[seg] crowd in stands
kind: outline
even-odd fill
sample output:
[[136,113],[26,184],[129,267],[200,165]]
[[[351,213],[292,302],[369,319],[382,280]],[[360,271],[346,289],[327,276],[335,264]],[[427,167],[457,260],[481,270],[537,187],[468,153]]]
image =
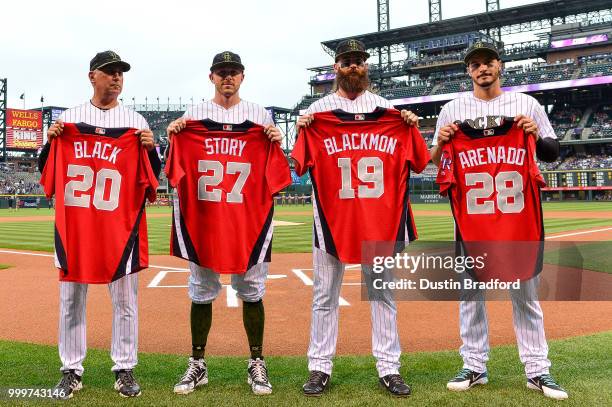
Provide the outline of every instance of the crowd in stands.
[[[612,75],[612,54],[603,54],[580,57],[576,60],[565,60],[552,63],[535,63],[505,68],[502,78],[502,86],[515,86],[549,82],[566,80],[584,77],[591,77],[607,75]],[[473,90],[471,81],[462,69],[453,69],[448,72],[432,72],[417,79],[413,78],[408,81],[388,81],[377,91],[383,96],[390,99],[469,91]],[[446,54],[433,57],[424,58],[421,65],[436,64],[450,61],[458,55]],[[397,62],[382,70],[375,64],[370,64],[371,73],[395,69],[398,76],[407,75],[408,71],[402,68],[397,68]],[[310,104],[324,95],[306,95],[295,108],[298,110],[305,109]],[[404,67],[419,65],[415,62],[405,61]]]
[[612,156],[606,155],[576,155],[568,158],[557,166],[556,169],[560,170],[579,169],[612,169]]
[[558,138],[563,139],[570,128],[575,128],[581,120],[583,111],[580,108],[564,106],[553,110],[549,116],[550,122]]
[[592,134],[588,138],[612,138],[612,105],[603,105],[594,113],[590,120],[590,126],[592,130]]

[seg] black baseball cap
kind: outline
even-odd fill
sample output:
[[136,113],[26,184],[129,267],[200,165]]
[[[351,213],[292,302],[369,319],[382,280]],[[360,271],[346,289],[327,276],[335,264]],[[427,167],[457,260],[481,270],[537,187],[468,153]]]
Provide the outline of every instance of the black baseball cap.
[[349,54],[357,54],[361,56],[366,60],[370,57],[370,54],[366,52],[366,49],[364,43],[358,40],[354,39],[350,39],[341,41],[337,46],[335,52],[335,62],[337,62],[340,58]]
[[464,60],[465,64],[468,64],[469,60],[472,56],[478,52],[483,52],[488,53],[495,57],[495,59],[500,59],[500,55],[499,51],[495,45],[489,42],[477,41],[468,48],[464,56]]
[[228,51],[224,51],[219,53],[214,56],[210,70],[211,72],[222,67],[233,67],[239,69],[243,71],[245,69],[238,54]]
[[120,56],[116,53],[112,51],[108,50],[108,51],[99,52],[91,59],[90,64],[90,71],[93,71],[109,65],[114,64],[118,65],[122,68],[123,72],[129,71],[132,67],[126,62],[121,60]]

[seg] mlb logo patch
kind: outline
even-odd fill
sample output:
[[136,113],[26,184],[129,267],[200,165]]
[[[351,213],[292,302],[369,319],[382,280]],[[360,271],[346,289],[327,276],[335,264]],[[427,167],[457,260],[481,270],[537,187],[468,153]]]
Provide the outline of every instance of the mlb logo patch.
[[358,121],[364,121],[365,119],[365,115],[363,114],[355,114],[355,120]]
[[484,137],[485,136],[493,136],[495,132],[494,129],[487,129],[483,130]]
[[232,131],[233,126],[230,124],[223,124],[223,131]]
[[96,127],[95,130],[95,134],[104,135],[106,133],[106,129],[104,128],[100,128]]

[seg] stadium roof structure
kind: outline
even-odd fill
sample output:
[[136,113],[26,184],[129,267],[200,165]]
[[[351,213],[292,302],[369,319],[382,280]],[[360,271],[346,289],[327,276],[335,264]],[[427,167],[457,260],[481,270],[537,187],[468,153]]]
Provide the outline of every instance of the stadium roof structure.
[[[466,16],[382,31],[331,40],[322,42],[323,49],[333,57],[335,48],[340,41],[350,38],[356,38],[362,41],[373,54],[377,54],[380,48],[390,46],[392,51],[398,51],[403,49],[397,48],[407,42],[462,33],[466,31],[500,29],[502,34],[508,34],[533,31],[572,21],[572,17],[587,13],[605,12],[604,19],[608,19],[612,10],[612,3],[608,0],[582,0],[578,1],[562,0],[551,0],[527,5],[508,8]],[[595,15],[595,19],[603,17]]]

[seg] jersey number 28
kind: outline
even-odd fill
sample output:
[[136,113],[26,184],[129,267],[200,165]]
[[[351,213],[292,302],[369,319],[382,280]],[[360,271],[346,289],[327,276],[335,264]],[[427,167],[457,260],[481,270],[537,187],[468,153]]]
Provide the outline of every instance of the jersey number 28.
[[[495,214],[495,205],[503,213],[520,213],[524,207],[523,178],[519,172],[515,171],[499,172],[494,178],[491,174],[483,172],[479,173],[469,173],[465,174],[465,186],[472,186],[480,185],[480,188],[472,188],[466,194],[467,208],[468,214]],[[497,193],[495,199],[489,199],[494,192]],[[479,204],[478,199],[482,200]]]

